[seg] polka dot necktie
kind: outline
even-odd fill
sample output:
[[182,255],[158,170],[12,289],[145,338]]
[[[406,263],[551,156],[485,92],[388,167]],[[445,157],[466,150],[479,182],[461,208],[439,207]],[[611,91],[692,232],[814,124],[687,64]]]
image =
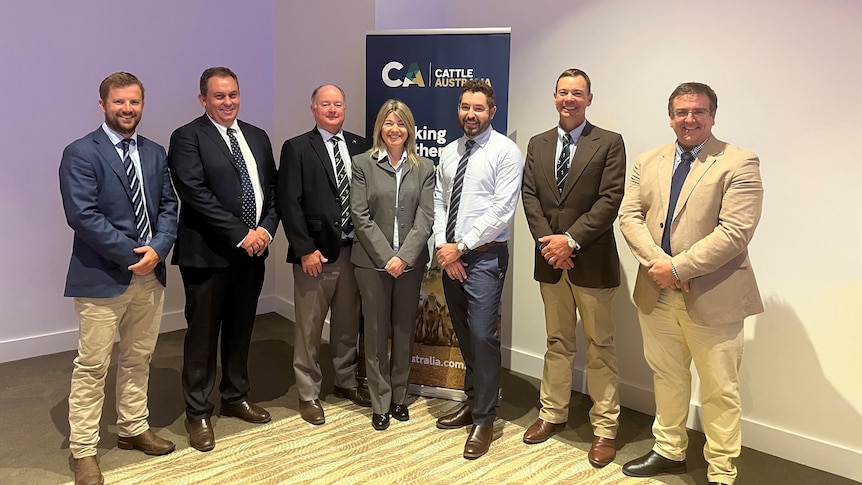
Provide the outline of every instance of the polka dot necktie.
[[253,229],[257,227],[256,205],[254,191],[247,167],[236,137],[233,128],[228,128],[227,131],[229,137],[235,165],[239,172],[240,176],[242,192],[242,219],[249,228]]
[[131,193],[131,199],[134,211],[136,222],[136,226],[139,237],[139,244],[147,244],[151,238],[151,230],[146,209],[143,198],[141,184],[134,164],[130,155],[130,147],[134,140],[127,138],[121,141],[123,153],[123,162],[130,187]]

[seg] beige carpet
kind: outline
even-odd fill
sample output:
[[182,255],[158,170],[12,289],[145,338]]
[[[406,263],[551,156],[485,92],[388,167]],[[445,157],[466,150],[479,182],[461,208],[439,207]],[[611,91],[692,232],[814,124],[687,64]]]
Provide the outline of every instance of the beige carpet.
[[411,420],[405,422],[393,421],[388,430],[380,432],[373,430],[370,423],[370,409],[360,409],[345,402],[326,406],[326,424],[318,427],[307,424],[298,415],[219,439],[214,450],[205,454],[188,447],[164,457],[152,458],[136,464],[105,472],[107,484],[418,484],[424,485],[441,484],[657,484],[654,480],[628,478],[621,473],[619,465],[612,464],[600,470],[590,466],[584,452],[554,439],[541,444],[528,446],[521,442],[524,428],[501,420],[495,423],[495,439],[488,454],[477,460],[467,461],[461,456],[468,429],[438,430],[434,425],[435,419],[460,405],[451,401],[421,398],[410,405]]

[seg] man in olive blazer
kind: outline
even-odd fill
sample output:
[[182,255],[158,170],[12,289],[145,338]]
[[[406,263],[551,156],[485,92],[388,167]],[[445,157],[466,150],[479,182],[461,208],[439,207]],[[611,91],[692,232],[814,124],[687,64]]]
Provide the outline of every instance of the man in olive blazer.
[[[378,157],[379,152],[362,154],[353,158],[353,174],[351,188],[351,209],[355,230],[355,238],[350,260],[356,267],[355,273],[362,297],[365,320],[365,334],[366,356],[373,356],[378,364],[366,366],[373,413],[388,414],[391,404],[401,405],[405,404],[418,305],[418,296],[426,264],[429,260],[428,241],[432,228],[434,211],[433,198],[435,175],[433,162],[422,157],[415,166],[406,160],[401,162],[401,177],[396,194],[396,172],[385,153]],[[396,256],[407,263],[407,269],[396,278],[383,271],[388,262]],[[393,248],[394,226],[397,210],[399,246],[397,252]],[[387,355],[390,326],[392,330],[391,360]]]
[[709,86],[699,83],[683,83],[674,90],[668,101],[670,124],[677,136],[677,141],[638,156],[620,211],[620,228],[639,264],[633,299],[638,308],[646,359],[654,373],[656,416],[653,431],[656,441],[651,452],[624,465],[623,473],[638,477],[684,472],[687,443],[686,425],[691,395],[690,365],[693,359],[701,382],[701,409],[706,442],[703,453],[708,463],[707,477],[710,483],[733,484],[738,473],[732,462],[741,450],[741,404],[738,381],[738,371],[743,351],[743,318],[764,311],[747,249],[761,215],[763,189],[756,154],[716,139],[711,132],[717,108],[717,96]]
[[594,436],[588,456],[590,463],[597,467],[605,466],[615,458],[615,440],[620,410],[618,390],[619,379],[614,342],[614,322],[611,316],[611,305],[620,283],[620,267],[613,229],[625,185],[625,148],[621,135],[594,126],[584,117],[592,99],[590,80],[585,72],[569,68],[558,77],[554,98],[559,115],[559,125],[530,139],[528,147],[522,195],[526,217],[536,244],[534,277],[539,283],[545,309],[547,342],[540,396],[542,406],[537,420],[524,434],[524,443],[535,444],[547,440],[552,433],[564,429],[568,418],[576,344],[576,325],[580,314],[587,350],[586,380],[593,405],[589,414]]

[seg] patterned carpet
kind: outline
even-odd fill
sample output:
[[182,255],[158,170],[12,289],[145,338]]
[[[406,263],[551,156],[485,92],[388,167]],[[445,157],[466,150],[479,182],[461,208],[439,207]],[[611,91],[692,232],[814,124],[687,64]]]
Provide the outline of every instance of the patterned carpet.
[[420,398],[410,405],[411,420],[405,422],[393,421],[388,430],[377,432],[370,426],[370,410],[361,410],[345,402],[327,407],[326,425],[317,427],[307,424],[298,415],[219,439],[213,451],[203,454],[189,447],[171,454],[105,472],[106,484],[425,484],[658,484],[654,480],[628,478],[621,473],[620,466],[613,463],[602,469],[594,469],[588,462],[584,452],[554,439],[538,445],[524,445],[521,440],[524,428],[498,419],[495,425],[494,439],[488,454],[477,460],[467,461],[461,456],[468,429],[439,430],[433,425],[436,418],[456,408],[460,404],[445,400]]

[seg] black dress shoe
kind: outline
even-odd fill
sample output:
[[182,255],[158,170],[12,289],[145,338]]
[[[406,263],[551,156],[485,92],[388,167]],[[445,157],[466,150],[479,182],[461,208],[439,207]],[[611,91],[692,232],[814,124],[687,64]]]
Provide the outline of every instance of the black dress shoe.
[[406,404],[396,404],[392,403],[390,407],[390,413],[393,418],[400,421],[409,421],[409,413],[408,408]]
[[456,429],[473,424],[471,408],[466,405],[462,405],[459,409],[454,412],[439,418],[436,423],[437,428],[442,429]]
[[349,399],[356,405],[364,407],[371,407],[371,401],[366,391],[358,387],[348,388],[343,388],[335,386],[333,394],[337,397]]
[[373,413],[371,418],[373,428],[378,431],[384,430],[388,428],[390,424],[390,417],[388,413],[381,414]]
[[204,452],[210,451],[215,447],[214,432],[211,424],[209,418],[191,419],[187,418],[185,421],[185,427],[189,434],[189,442],[191,446],[199,451]]
[[261,407],[247,400],[235,404],[231,404],[224,402],[221,403],[221,408],[220,412],[221,416],[233,417],[237,417],[251,423],[261,424],[271,421],[271,414]]
[[671,460],[660,455],[654,451],[650,451],[648,454],[628,462],[623,466],[622,470],[625,475],[633,477],[652,477],[656,475],[665,473],[672,474],[686,473],[686,465],[684,460],[682,461]]
[[727,485],[721,482],[709,482],[710,485]]

